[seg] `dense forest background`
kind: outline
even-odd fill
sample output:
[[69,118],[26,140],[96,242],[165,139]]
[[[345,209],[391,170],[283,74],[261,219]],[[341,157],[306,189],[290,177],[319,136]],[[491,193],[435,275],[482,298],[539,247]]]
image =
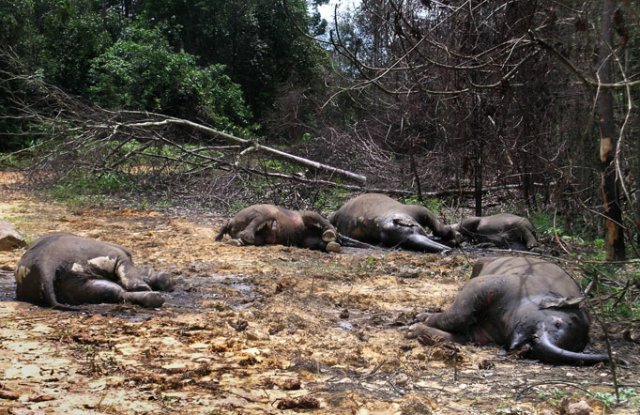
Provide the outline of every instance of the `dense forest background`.
[[250,203],[267,201],[295,208],[332,209],[352,191],[383,191],[405,200],[421,202],[448,215],[485,214],[500,210],[532,216],[544,212],[555,234],[579,234],[602,240],[608,260],[637,256],[640,242],[640,124],[637,107],[640,96],[640,5],[633,1],[600,1],[365,0],[325,21],[317,10],[326,0],[221,1],[93,0],[14,0],[0,3],[0,150],[3,167],[26,169],[33,184],[44,184],[59,196],[108,194],[143,203],[186,204],[231,211]]

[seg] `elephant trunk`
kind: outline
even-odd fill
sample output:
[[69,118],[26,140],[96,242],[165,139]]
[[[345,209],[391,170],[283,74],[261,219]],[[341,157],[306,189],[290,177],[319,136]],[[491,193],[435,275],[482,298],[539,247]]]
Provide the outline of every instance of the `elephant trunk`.
[[[537,335],[532,344],[532,352],[533,356],[544,362],[555,364],[590,365],[610,361],[610,357],[606,354],[590,354],[563,349],[552,343],[546,330],[543,329],[538,331]],[[616,362],[622,365],[628,365],[627,361],[619,358],[615,358]]]
[[430,253],[447,252],[451,251],[451,248],[447,246],[434,241],[424,235],[419,234],[415,233],[408,236],[400,245],[401,247],[413,250],[421,251]]
[[339,233],[338,232],[337,241],[341,246],[348,247],[366,249],[376,249],[377,247],[373,245],[366,243]]

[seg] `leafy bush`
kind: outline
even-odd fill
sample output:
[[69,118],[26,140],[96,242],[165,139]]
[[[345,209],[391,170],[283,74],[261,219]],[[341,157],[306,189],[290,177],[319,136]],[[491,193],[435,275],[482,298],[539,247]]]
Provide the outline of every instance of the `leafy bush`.
[[241,135],[248,134],[250,130],[249,121],[251,114],[244,102],[241,89],[224,72],[225,68],[221,65],[211,65],[205,68],[198,67],[194,56],[183,52],[176,53],[172,51],[159,29],[148,29],[133,27],[126,30],[124,36],[103,54],[92,61],[90,75],[92,86],[88,89],[94,102],[109,108],[122,108],[160,112],[179,117],[191,119],[195,118],[211,124],[218,129],[228,130]]
[[82,204],[90,199],[95,202],[98,195],[114,194],[120,191],[135,189],[136,183],[130,177],[116,173],[106,173],[99,175],[92,175],[85,173],[78,172],[67,176],[51,187],[50,192],[55,199],[73,204]]

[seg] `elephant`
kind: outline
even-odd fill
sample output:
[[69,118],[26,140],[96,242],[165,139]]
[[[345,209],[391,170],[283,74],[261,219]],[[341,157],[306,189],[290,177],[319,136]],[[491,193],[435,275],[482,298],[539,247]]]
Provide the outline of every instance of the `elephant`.
[[[425,313],[416,319],[424,322],[410,326],[409,337],[429,335],[457,342],[472,342],[480,345],[494,343],[504,347],[507,351],[524,350],[523,355],[545,363],[578,365],[609,362],[608,354],[588,354],[583,351],[589,340],[589,316],[582,304],[584,298],[578,286],[567,272],[558,266],[542,259],[522,257],[501,257],[478,262],[474,267],[471,280],[464,285],[454,302],[446,311],[439,313]],[[626,364],[623,359],[617,359],[617,363]]]
[[452,225],[452,228],[459,232],[463,237],[477,243],[484,243],[488,242],[500,248],[521,249],[525,248],[529,250],[538,246],[534,228],[530,221],[526,218],[507,213],[502,213],[483,217],[473,216],[469,216],[462,219],[459,223]]
[[459,233],[449,226],[441,223],[433,213],[423,206],[415,205],[405,205],[385,195],[376,193],[365,193],[347,201],[335,212],[329,218],[331,222],[336,228],[339,234],[370,244],[381,244],[387,247],[396,247],[425,252],[437,252],[450,251],[450,247],[437,242],[428,237],[423,227],[428,227],[436,237],[440,237],[446,242],[458,243],[460,237]]
[[42,237],[30,246],[19,261],[15,274],[16,282],[16,300],[63,310],[78,310],[73,305],[105,303],[130,303],[150,308],[160,307],[166,301],[160,291],[172,291],[174,284],[169,274],[161,273],[134,265],[131,253],[122,246],[111,243],[83,237],[68,233],[54,233]]
[[253,245],[257,246],[277,244],[333,252],[340,252],[341,248],[336,230],[329,221],[316,212],[310,211],[295,211],[269,204],[260,204],[250,206],[241,210],[223,226],[214,239],[221,242],[225,234],[229,234],[232,242],[238,245]]

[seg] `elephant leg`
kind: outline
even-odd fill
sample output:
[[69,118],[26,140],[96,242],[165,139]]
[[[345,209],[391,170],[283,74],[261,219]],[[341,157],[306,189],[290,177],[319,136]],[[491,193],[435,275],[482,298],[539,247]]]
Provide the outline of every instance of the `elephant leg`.
[[81,277],[68,277],[61,280],[56,281],[56,295],[61,302],[74,305],[83,304],[114,303],[120,303],[124,302],[124,297],[125,289],[113,281],[102,279],[85,279]]
[[123,295],[124,302],[139,305],[146,308],[155,308],[159,307],[163,305],[165,301],[164,297],[158,292],[152,291],[147,292],[125,292]]
[[[110,255],[100,256],[87,260],[90,270],[86,270],[89,274],[99,275],[111,280],[115,278],[115,282],[125,289],[131,291],[150,291],[150,286],[143,281],[143,272],[134,265],[130,257],[131,256],[118,254],[116,255]],[[73,271],[82,273],[86,271],[80,266],[80,269]]]
[[501,298],[504,291],[504,284],[503,279],[496,276],[491,275],[489,276],[479,276],[467,282],[458,295],[451,306],[445,311],[441,313],[435,313],[427,317],[424,321],[426,325],[442,330],[446,332],[460,334],[466,336],[472,336],[471,330],[486,309]]
[[66,278],[56,284],[56,292],[61,302],[74,305],[82,304],[119,303],[131,303],[147,307],[160,307],[164,302],[164,298],[160,293],[152,291],[142,291],[128,292],[122,287],[115,282],[103,279]]
[[241,240],[246,245],[263,245],[272,238],[268,238],[272,232],[272,228],[276,219],[272,218],[264,218],[263,216],[252,219],[244,229],[238,233],[237,238]]
[[525,227],[523,231],[523,238],[525,242],[527,249],[531,249],[538,246],[537,238],[536,238],[534,234],[530,229]]
[[151,270],[147,270],[147,275],[143,278],[146,283],[151,287],[153,291],[162,291],[169,292],[173,291],[175,287],[175,283],[172,278],[170,274],[162,272],[158,272]]
[[327,243],[336,241],[338,237],[334,227],[329,221],[317,213],[309,211],[302,212],[302,220],[306,229],[318,229],[321,234],[322,240]]
[[419,338],[437,338],[441,339],[445,341],[453,341],[458,342],[463,340],[451,333],[432,327],[426,325],[421,323],[417,323],[409,327],[406,333],[406,338],[412,339]]

